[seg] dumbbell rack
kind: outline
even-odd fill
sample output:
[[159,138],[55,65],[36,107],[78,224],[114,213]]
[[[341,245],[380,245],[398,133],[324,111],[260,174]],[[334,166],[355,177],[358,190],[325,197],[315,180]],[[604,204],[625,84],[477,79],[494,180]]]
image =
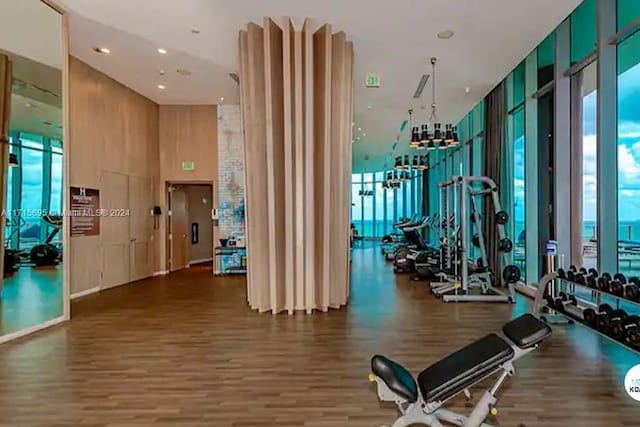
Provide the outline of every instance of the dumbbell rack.
[[[618,344],[640,355],[640,350],[636,349],[605,334],[589,325],[580,317],[558,311],[553,307],[548,307],[545,297],[545,295],[549,295],[553,298],[557,297],[561,290],[566,292],[569,287],[573,288],[578,287],[583,288],[596,294],[596,303],[579,299],[580,303],[588,308],[597,308],[601,302],[601,296],[605,295],[616,299],[616,308],[619,308],[620,300],[640,307],[640,302],[632,300],[582,284],[559,277],[557,271],[544,275],[538,284],[532,312],[537,317],[549,324],[571,324],[576,323],[592,331],[608,340]],[[563,289],[558,289],[557,284]],[[546,291],[550,287],[549,292]]]

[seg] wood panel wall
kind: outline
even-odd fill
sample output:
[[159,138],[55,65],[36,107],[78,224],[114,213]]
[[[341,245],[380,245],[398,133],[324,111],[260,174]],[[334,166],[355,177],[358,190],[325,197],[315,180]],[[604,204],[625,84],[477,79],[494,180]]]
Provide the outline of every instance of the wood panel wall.
[[346,304],[349,293],[349,261],[351,150],[353,47],[344,33],[332,34],[331,26],[325,25],[314,31],[312,21],[306,20],[300,32],[296,31],[291,21],[287,19],[281,27],[267,17],[262,27],[252,23],[239,35],[241,98],[245,137],[246,208],[248,253],[248,301],[251,307],[261,312],[326,311]]
[[[71,56],[69,66],[69,139],[68,143],[69,185],[73,186],[103,189],[102,177],[105,172],[132,175],[152,180],[154,191],[153,200],[158,201],[159,157],[158,120],[158,106],[154,103],[75,58]],[[70,275],[71,293],[77,293],[99,286],[102,269],[101,236],[71,238],[66,262],[70,262]],[[140,209],[148,210],[149,206],[133,206]]]
[[[160,206],[165,214],[167,210],[166,184],[170,182],[197,183],[214,184],[213,199],[213,207],[218,206],[218,193],[217,189],[218,173],[218,132],[217,105],[161,105],[159,109],[159,142]],[[165,226],[160,228],[160,237],[159,256],[156,271],[169,271],[167,238]],[[194,161],[196,170],[186,171],[182,169],[182,161]],[[218,227],[214,227],[213,243],[218,242]]]

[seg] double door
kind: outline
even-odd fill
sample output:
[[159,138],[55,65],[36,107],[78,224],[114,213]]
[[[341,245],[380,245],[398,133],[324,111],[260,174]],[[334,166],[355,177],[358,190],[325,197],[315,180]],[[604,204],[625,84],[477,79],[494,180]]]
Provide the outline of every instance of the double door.
[[101,245],[102,263],[101,288],[105,289],[142,279],[152,275],[154,262],[153,255],[154,234],[152,213],[153,205],[153,182],[150,178],[111,172],[103,172],[102,179],[101,210]]

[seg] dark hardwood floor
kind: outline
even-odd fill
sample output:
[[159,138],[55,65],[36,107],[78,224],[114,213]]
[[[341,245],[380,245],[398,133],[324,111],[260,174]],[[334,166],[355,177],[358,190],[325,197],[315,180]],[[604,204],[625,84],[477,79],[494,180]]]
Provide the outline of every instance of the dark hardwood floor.
[[[394,406],[382,406],[368,377],[370,357],[376,352],[392,357],[416,374],[423,368],[484,334],[498,330],[506,320],[527,310],[528,301],[521,297],[516,305],[482,304],[444,304],[430,295],[422,284],[395,277],[375,247],[354,250],[351,304],[343,310],[311,315],[283,315],[259,314],[247,308],[243,278],[213,278],[207,268],[199,267],[169,276],[151,279],[84,298],[74,303],[72,322],[0,348],[0,426],[140,426],[144,425],[187,426],[387,426],[396,416]],[[521,360],[500,395],[497,419],[490,420],[501,426],[639,426],[640,404],[627,397],[622,384],[626,369],[640,361],[637,356],[576,326],[554,328],[554,336],[539,350]],[[453,409],[468,412],[463,398],[451,402]],[[482,389],[476,388],[474,398],[478,398]]]

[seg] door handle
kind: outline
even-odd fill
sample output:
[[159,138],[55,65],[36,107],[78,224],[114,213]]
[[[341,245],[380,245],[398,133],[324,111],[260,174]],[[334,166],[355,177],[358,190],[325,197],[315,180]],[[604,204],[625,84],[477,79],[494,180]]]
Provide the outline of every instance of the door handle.
[[186,238],[187,236],[187,234],[183,234],[183,236],[181,237]]

